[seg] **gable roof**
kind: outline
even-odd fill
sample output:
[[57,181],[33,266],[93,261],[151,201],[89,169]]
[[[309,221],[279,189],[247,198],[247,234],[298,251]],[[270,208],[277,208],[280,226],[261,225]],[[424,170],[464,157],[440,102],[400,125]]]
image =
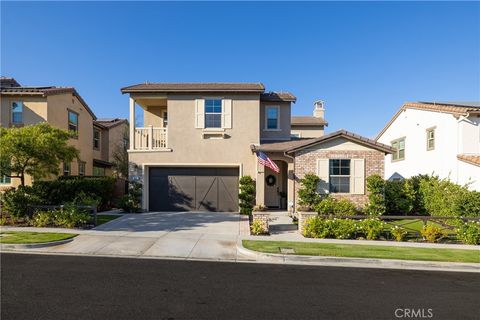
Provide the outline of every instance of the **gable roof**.
[[407,109],[413,109],[427,111],[444,113],[451,114],[456,117],[465,116],[472,114],[480,114],[480,102],[429,102],[422,101],[418,102],[408,102],[402,105],[402,106],[375,138],[377,141],[389,127],[396,119],[401,113]]
[[328,126],[328,122],[326,122],[323,118],[319,117],[309,116],[292,116],[291,119],[291,125],[294,126],[316,126],[320,125],[324,126]]
[[302,149],[310,147],[329,141],[342,137],[346,139],[371,148],[377,150],[387,153],[395,152],[393,148],[384,144],[378,142],[342,129],[318,138],[299,139],[286,141],[281,141],[265,143],[258,146],[252,145],[252,151],[280,152],[293,153]]
[[261,101],[274,102],[296,102],[296,97],[292,94],[288,92],[266,92],[268,93],[263,93],[259,96]]
[[458,154],[457,157],[457,159],[473,165],[480,166],[480,154]]
[[261,83],[210,83],[206,82],[190,83],[147,83],[133,85],[121,88],[121,93],[156,93],[160,92],[164,93],[193,92],[248,92],[263,93],[265,89],[264,85]]
[[4,78],[2,77],[0,84],[0,95],[35,95],[45,97],[52,95],[55,95],[69,93],[77,97],[77,98],[94,120],[98,119],[85,101],[76,90],[74,87],[68,87],[46,86],[34,86],[30,87],[22,86],[10,85],[12,79],[18,84],[19,83],[12,78]]
[[126,123],[128,124],[128,120],[127,119],[113,118],[103,118],[101,119],[96,119],[98,120],[94,121],[94,124],[108,129],[115,127],[121,124]]
[[0,87],[20,87],[20,84],[13,78],[5,77],[1,76],[3,77],[0,77]]

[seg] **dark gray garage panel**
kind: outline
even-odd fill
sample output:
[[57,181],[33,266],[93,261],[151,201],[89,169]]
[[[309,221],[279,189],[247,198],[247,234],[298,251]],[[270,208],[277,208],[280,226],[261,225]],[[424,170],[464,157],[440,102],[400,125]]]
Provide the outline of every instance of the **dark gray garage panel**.
[[149,169],[149,211],[224,211],[233,212],[238,211],[238,180],[239,172],[238,168],[209,168],[187,167],[153,167]]

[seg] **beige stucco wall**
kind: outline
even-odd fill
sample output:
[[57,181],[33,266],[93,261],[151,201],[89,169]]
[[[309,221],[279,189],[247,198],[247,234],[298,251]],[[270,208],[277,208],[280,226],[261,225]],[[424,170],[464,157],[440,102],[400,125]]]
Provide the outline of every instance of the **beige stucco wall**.
[[[290,132],[291,106],[291,102],[261,102],[260,111],[260,123],[261,139],[271,140],[280,139],[278,140],[290,139]],[[266,129],[266,106],[279,106],[280,114],[280,128],[277,130],[270,130]]]
[[311,138],[322,137],[324,134],[324,127],[322,126],[299,126],[291,125],[291,134],[298,134],[300,138]]
[[[240,168],[240,174],[256,177],[256,158],[250,148],[250,144],[258,144],[260,140],[259,117],[259,95],[247,94],[228,94],[226,95],[208,95],[204,96],[194,95],[168,95],[168,147],[172,151],[129,151],[129,160],[132,167],[137,167],[141,170],[146,165],[185,165],[200,166],[205,165],[216,166],[232,166]],[[195,128],[195,99],[202,98],[217,98],[232,99],[232,129],[225,129],[226,137],[205,139],[202,134],[204,129]],[[145,125],[161,122],[160,116],[154,121],[155,113],[148,112],[148,116],[144,118]],[[145,176],[144,192],[146,198],[148,181],[147,182],[148,172],[131,172],[131,176]],[[144,197],[144,209],[149,201]]]
[[150,106],[145,110],[144,111],[144,126],[148,126],[151,125],[155,127],[163,127],[163,113],[167,111],[167,107],[161,106]]
[[23,124],[26,125],[36,124],[37,123],[47,121],[47,99],[40,96],[35,96],[31,97],[25,96],[17,96],[1,95],[0,118],[0,126],[5,127],[11,127],[11,108],[12,102],[17,101],[23,101],[24,106],[23,113]]
[[127,123],[123,123],[121,124],[113,127],[108,130],[108,148],[105,160],[111,162],[113,161],[113,155],[118,147],[123,147],[123,140],[125,136],[128,137],[128,125]]
[[[48,109],[48,122],[53,126],[66,130],[68,130],[68,110],[78,113],[78,137],[75,139],[70,139],[69,143],[77,148],[80,152],[80,160],[86,162],[85,173],[87,175],[93,175],[93,118],[76,96],[69,93],[67,94],[52,95],[47,97]],[[74,160],[71,165],[71,175],[78,175],[78,163]]]

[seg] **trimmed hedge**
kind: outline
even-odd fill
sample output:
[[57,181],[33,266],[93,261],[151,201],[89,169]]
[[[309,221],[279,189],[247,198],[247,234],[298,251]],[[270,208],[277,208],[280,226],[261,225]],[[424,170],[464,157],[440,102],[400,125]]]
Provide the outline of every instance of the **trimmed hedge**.
[[115,179],[111,177],[60,177],[59,179],[51,181],[38,181],[33,183],[32,190],[33,194],[34,194],[43,200],[43,204],[54,205],[64,204],[75,200],[78,195],[82,193],[88,196],[100,198],[98,210],[105,210],[110,208],[114,187]]

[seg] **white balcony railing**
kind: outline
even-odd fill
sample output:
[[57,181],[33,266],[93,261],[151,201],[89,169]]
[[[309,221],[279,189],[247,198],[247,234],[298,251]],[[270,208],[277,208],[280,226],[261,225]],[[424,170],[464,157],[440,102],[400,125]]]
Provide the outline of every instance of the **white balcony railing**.
[[147,127],[136,127],[134,131],[134,150],[156,150],[163,149],[167,148],[167,128],[156,128],[152,126]]

